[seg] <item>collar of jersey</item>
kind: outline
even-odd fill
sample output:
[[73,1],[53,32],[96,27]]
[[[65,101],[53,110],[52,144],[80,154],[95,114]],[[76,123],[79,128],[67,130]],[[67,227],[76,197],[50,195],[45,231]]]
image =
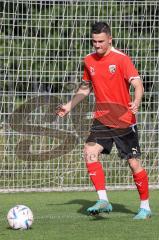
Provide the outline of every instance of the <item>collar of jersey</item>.
[[110,51],[107,55],[101,56],[99,56],[96,52],[95,55],[98,61],[99,60],[104,60],[106,58],[112,53],[113,47],[111,47]]

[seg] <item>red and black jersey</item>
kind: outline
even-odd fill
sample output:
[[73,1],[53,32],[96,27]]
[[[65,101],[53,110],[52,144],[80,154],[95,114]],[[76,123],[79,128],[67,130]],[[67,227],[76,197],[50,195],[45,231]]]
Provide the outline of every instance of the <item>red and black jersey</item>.
[[84,66],[83,81],[91,81],[95,97],[96,102],[96,106],[94,114],[94,118],[96,118],[106,125],[110,127],[123,128],[127,127],[136,123],[135,115],[129,110],[129,104],[131,100],[129,89],[131,80],[135,78],[140,79],[138,72],[132,62],[129,56],[118,50],[112,47],[108,55],[101,57],[95,53],[90,54],[85,57],[84,62]]

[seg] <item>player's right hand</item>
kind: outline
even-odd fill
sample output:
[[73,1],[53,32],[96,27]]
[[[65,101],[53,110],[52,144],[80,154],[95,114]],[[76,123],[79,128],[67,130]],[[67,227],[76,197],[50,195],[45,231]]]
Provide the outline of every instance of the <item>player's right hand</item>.
[[70,111],[70,110],[67,105],[60,105],[56,108],[56,112],[55,110],[56,115],[60,116],[58,117],[63,117],[69,113]]

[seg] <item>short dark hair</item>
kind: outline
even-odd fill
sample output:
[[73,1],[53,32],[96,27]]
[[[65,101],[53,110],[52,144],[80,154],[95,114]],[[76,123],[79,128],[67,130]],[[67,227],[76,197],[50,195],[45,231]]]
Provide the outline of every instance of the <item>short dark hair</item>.
[[106,33],[107,35],[111,35],[111,30],[109,25],[105,22],[95,22],[93,25],[92,23],[91,34],[95,33],[94,34]]

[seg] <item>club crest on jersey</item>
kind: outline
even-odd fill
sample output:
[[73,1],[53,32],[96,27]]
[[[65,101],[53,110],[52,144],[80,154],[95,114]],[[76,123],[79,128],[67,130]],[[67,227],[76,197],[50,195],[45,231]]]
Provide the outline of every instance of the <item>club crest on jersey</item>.
[[95,75],[95,71],[94,67],[90,66],[90,68],[89,68],[91,76]]
[[109,65],[109,69],[110,73],[115,73],[116,69],[116,65]]

